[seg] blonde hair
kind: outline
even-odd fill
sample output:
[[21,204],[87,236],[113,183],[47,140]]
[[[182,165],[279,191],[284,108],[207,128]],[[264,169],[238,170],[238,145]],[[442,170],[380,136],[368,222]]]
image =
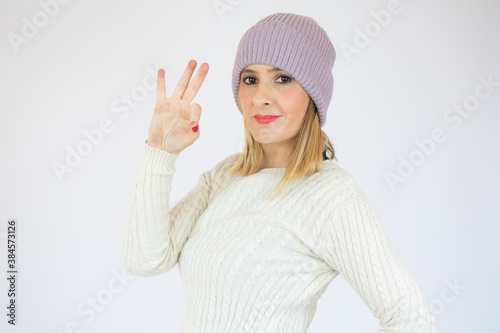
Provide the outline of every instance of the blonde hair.
[[[328,159],[333,159],[337,160],[332,143],[328,137],[321,129],[319,118],[316,108],[311,97],[302,126],[296,137],[296,142],[284,174],[274,190],[271,193],[268,198],[270,198],[276,190],[279,196],[295,181],[313,174],[322,170],[323,164],[323,151],[326,154]],[[235,165],[228,172],[231,174],[239,176],[249,176],[259,171],[263,155],[263,150],[262,146],[259,142],[255,141],[249,130],[244,120],[245,142],[245,146],[243,151]]]

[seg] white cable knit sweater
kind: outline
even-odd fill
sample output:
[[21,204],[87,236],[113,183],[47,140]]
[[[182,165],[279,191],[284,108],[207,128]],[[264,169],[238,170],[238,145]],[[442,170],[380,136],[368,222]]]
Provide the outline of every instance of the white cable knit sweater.
[[374,209],[349,173],[333,161],[326,160],[322,171],[294,183],[285,195],[267,200],[267,196],[276,186],[284,172],[284,168],[263,169],[252,176],[240,177],[230,175],[226,172],[237,160],[239,153],[228,157],[200,176],[196,187],[170,210],[169,199],[177,156],[145,144],[143,156],[139,168],[125,226],[123,245],[124,266],[131,273],[143,276],[157,275],[167,271],[178,263],[185,290],[185,301],[181,332],[192,333],[254,332],[259,333],[305,333],[315,313],[317,301],[332,280],[340,273],[350,283],[380,322],[380,332],[415,333],[419,332],[439,333],[437,321],[423,292],[395,251],[378,219]]

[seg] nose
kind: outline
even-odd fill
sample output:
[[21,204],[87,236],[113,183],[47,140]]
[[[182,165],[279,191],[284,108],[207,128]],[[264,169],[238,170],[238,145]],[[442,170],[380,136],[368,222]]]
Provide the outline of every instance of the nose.
[[259,106],[268,106],[272,104],[272,96],[271,89],[267,84],[260,82],[257,86],[254,92],[253,99],[253,101],[254,105]]

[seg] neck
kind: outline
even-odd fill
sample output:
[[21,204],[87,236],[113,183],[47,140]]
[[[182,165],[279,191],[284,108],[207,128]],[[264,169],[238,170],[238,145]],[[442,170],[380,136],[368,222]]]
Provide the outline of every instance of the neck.
[[262,144],[263,152],[263,157],[261,163],[261,169],[270,168],[286,168],[290,160],[294,146],[295,142],[286,142],[271,144]]

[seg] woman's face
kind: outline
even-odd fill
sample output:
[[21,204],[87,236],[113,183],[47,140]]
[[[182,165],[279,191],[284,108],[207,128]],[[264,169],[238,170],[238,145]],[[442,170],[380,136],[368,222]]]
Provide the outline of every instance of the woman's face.
[[269,65],[257,64],[251,64],[241,71],[239,90],[239,99],[244,119],[250,132],[255,140],[263,145],[270,144],[276,144],[291,147],[295,144],[295,139],[303,123],[309,102],[309,95],[291,75],[284,71]]

